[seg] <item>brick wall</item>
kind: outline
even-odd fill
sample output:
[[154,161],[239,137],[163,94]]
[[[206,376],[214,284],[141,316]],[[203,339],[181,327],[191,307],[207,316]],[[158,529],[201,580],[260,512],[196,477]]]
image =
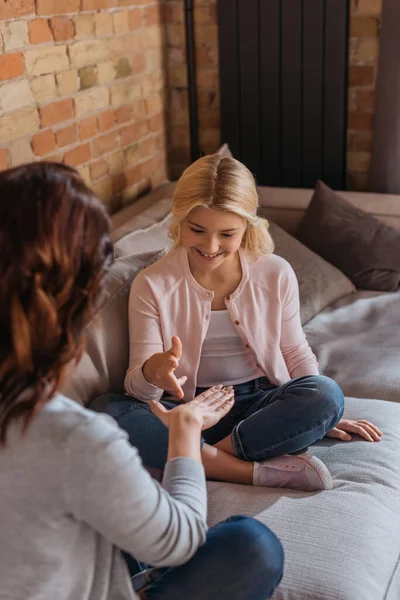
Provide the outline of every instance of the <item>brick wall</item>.
[[349,78],[348,150],[347,160],[348,180],[347,184],[349,189],[358,190],[363,190],[367,189],[371,155],[375,89],[378,69],[380,23],[382,11],[382,0],[352,0],[351,7],[350,35]]
[[[374,93],[376,81],[378,61],[380,21],[382,10],[382,0],[351,0],[350,33],[348,144],[348,188],[353,189],[366,189],[371,155],[372,127],[374,104]],[[187,104],[188,105],[185,50],[183,0],[165,0],[167,31],[168,62],[169,153],[170,177],[177,178],[190,160]],[[195,7],[196,47],[197,73],[201,149],[208,153],[218,148],[220,141],[220,129],[218,67],[217,0],[196,0]]]
[[164,30],[161,20],[161,0],[0,0],[0,169],[30,161],[43,159],[63,161],[76,167],[112,212],[133,199],[145,189],[162,183],[166,178],[166,155],[164,89]]
[[[182,171],[190,162],[190,142],[188,125],[189,121],[188,112],[188,97],[185,52],[184,5],[182,0],[165,0],[165,13],[167,49],[168,95],[168,136],[169,174],[172,179],[179,177]],[[217,0],[196,0],[194,10],[196,45],[196,57],[199,117],[199,136],[201,149],[208,153],[215,151],[220,145],[220,118],[218,52]]]

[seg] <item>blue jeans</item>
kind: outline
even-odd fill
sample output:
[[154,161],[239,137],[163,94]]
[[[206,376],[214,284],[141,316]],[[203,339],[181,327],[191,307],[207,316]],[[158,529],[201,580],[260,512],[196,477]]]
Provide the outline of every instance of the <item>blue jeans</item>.
[[155,581],[144,590],[144,597],[149,600],[202,600],[207,599],[230,600],[265,600],[270,597],[282,578],[284,558],[283,548],[277,537],[265,526],[251,517],[234,516],[210,529],[207,535],[206,542],[186,564],[178,567],[155,570]]
[[[344,408],[344,399],[342,390],[333,380],[324,376],[304,376],[290,381],[280,386],[273,385],[264,377],[235,386],[235,403],[230,412],[215,426],[203,432],[203,442],[213,445],[230,435],[236,456],[243,459],[259,461],[284,454],[300,452],[321,438],[335,426],[342,416]],[[168,431],[151,412],[149,405],[122,394],[107,394],[94,400],[90,406],[94,410],[106,412],[115,418],[120,426],[128,432],[130,443],[137,447],[145,466],[154,469],[163,470],[167,457]],[[176,407],[177,401],[163,399],[162,403],[168,408]],[[197,394],[204,390],[197,388]]]

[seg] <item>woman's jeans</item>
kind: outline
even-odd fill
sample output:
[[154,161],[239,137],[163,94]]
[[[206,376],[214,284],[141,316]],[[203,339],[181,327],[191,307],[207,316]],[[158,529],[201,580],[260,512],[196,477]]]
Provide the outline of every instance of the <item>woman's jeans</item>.
[[[149,600],[265,600],[270,597],[282,578],[284,558],[282,545],[275,535],[265,526],[251,517],[234,516],[210,529],[207,535],[206,542],[186,564],[177,567],[151,570],[149,579],[155,579],[143,592],[145,598]],[[135,589],[139,590],[144,582],[141,574],[138,582],[135,576],[132,581]],[[139,570],[147,566],[136,563]],[[131,575],[135,575],[135,569],[131,569]]]
[[[230,412],[215,426],[203,432],[203,442],[213,445],[230,435],[236,457],[251,461],[261,461],[278,455],[299,453],[321,438],[338,423],[342,416],[344,408],[344,399],[342,390],[333,380],[324,376],[304,376],[290,381],[280,386],[273,385],[264,377],[245,383],[234,386],[235,394],[235,403]],[[168,430],[152,413],[149,405],[122,394],[108,394],[95,399],[89,407],[95,410],[107,413],[114,417],[120,426],[128,432],[130,443],[138,449],[144,465],[151,469],[163,470],[167,459],[168,437]],[[172,408],[177,405],[177,401],[161,399],[165,407]],[[196,393],[202,393],[203,389],[197,388]]]

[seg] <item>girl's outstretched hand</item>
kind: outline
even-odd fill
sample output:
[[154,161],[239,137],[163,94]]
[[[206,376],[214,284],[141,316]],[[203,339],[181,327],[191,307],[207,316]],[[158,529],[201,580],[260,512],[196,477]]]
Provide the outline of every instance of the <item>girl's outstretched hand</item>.
[[178,399],[182,399],[184,395],[182,388],[187,379],[186,375],[177,379],[175,372],[179,365],[180,360],[182,356],[182,344],[179,337],[175,336],[172,339],[172,343],[171,347],[168,351],[157,353],[150,357],[145,363],[142,368],[144,376],[149,383],[158,387],[175,395]]
[[381,441],[382,432],[378,428],[378,427],[366,420],[358,420],[342,419],[337,424],[335,428],[326,433],[326,437],[340,439],[344,441],[349,441],[353,438],[351,434],[356,434],[371,442],[377,442]]
[[162,422],[167,428],[172,420],[177,417],[185,419],[192,423],[194,419],[198,423],[202,430],[210,428],[220,421],[231,409],[234,403],[234,392],[232,387],[214,386],[201,394],[191,401],[177,406],[171,410],[167,410],[159,401],[150,401],[152,411]]

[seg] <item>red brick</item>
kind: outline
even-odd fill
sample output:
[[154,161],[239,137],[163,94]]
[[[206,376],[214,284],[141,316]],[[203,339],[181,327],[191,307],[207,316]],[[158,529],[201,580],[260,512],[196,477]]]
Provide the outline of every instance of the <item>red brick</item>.
[[143,99],[136,101],[132,106],[133,113],[133,117],[137,120],[143,120],[147,115],[147,100]]
[[182,3],[176,4],[171,4],[165,3],[164,8],[164,18],[167,23],[176,24],[184,22],[184,7]]
[[76,125],[74,124],[67,127],[60,129],[56,132],[56,136],[57,144],[60,148],[74,143],[77,141],[77,134]]
[[131,107],[125,106],[121,106],[123,107],[118,108],[115,113],[117,123],[122,123],[130,121],[133,119],[133,110]]
[[8,160],[7,149],[3,148],[1,149],[0,150],[0,171],[6,169],[8,166]]
[[0,20],[12,19],[16,17],[21,17],[35,12],[35,0],[0,0]]
[[143,10],[140,8],[133,10],[129,12],[129,26],[131,30],[133,30],[141,27],[143,20]]
[[162,168],[156,173],[151,176],[151,182],[152,188],[156,188],[160,186],[162,184],[166,182],[167,178],[165,166]]
[[83,140],[93,137],[97,134],[97,120],[96,116],[92,116],[84,119],[80,122],[79,127],[80,139]]
[[77,147],[72,150],[68,151],[64,156],[64,162],[72,166],[78,166],[85,163],[89,161],[91,157],[91,151],[90,144],[86,143]]
[[153,132],[159,131],[163,129],[165,125],[164,120],[164,115],[163,113],[159,113],[148,118],[147,122],[148,124],[149,130]]
[[56,102],[40,108],[41,121],[43,127],[49,126],[66,121],[71,120],[74,116],[74,105],[72,99],[68,99]]
[[49,20],[50,27],[53,33],[54,39],[56,41],[64,41],[69,40],[74,38],[75,34],[75,27],[74,23],[71,18],[65,17],[54,17]]
[[138,140],[138,129],[136,124],[131,124],[124,127],[119,130],[120,136],[120,140],[121,148],[129,144]]
[[146,59],[144,53],[139,53],[134,56],[131,62],[132,70],[132,74],[134,75],[138,75],[144,73],[146,69]]
[[[196,25],[202,25],[200,26],[209,25],[214,25],[218,22],[217,11],[217,7],[214,3],[213,6],[196,6],[194,10],[194,17]],[[183,22],[183,10],[175,15],[175,22]]]
[[34,135],[33,135],[31,143],[32,148],[35,155],[40,156],[44,156],[49,154],[55,150],[56,146],[55,136],[52,130],[47,130],[45,131],[41,131]]
[[161,7],[159,4],[157,4],[145,8],[145,26],[153,26],[151,25],[159,24],[161,19],[160,15],[160,11]]
[[156,154],[156,155],[141,163],[140,168],[141,178],[150,177],[154,173],[164,166],[164,160],[162,155]]
[[165,130],[159,130],[155,135],[155,141],[157,150],[162,152],[166,152],[167,143]]
[[145,136],[149,133],[149,127],[148,129],[147,119],[142,119],[144,120],[137,121],[136,125],[138,129],[139,134],[139,138],[141,138]]
[[112,177],[112,184],[113,194],[118,194],[122,192],[128,185],[127,177],[125,173],[118,173]]
[[372,129],[373,119],[373,113],[363,112],[354,112],[349,114],[348,125],[348,129],[351,130],[369,131]]
[[372,17],[352,17],[350,23],[350,37],[355,38],[378,37],[379,33],[379,19]]
[[47,19],[35,19],[29,22],[29,38],[31,44],[39,44],[47,42],[54,40],[53,39],[52,33]]
[[155,0],[119,0],[118,4],[120,8],[121,7],[126,6],[130,7],[140,5],[151,4],[155,2]]
[[109,166],[108,162],[102,159],[95,162],[90,165],[90,176],[92,181],[96,181],[100,179],[104,176],[108,174],[109,170]]
[[94,154],[95,157],[99,157],[112,151],[117,147],[117,135],[116,131],[111,133],[107,134],[98,138],[93,142]]
[[98,10],[107,8],[111,8],[119,6],[120,4],[118,0],[82,0],[82,4],[81,11],[90,10]]
[[215,67],[217,62],[217,56],[213,48],[201,46],[196,49],[196,60],[198,65],[202,67]]
[[348,150],[351,151],[372,152],[372,131],[366,132],[362,131],[362,132],[356,131],[358,132],[353,132],[349,134],[348,141]]
[[356,91],[355,98],[355,102],[357,109],[362,110],[373,111],[374,107],[374,103],[375,95],[374,90],[369,90],[361,89]]
[[142,176],[142,168],[141,170],[142,165],[140,164],[139,164],[125,170],[126,187],[127,187],[134,184],[139,182]]
[[372,66],[352,66],[349,70],[349,86],[355,86],[372,85],[374,78],[374,70]]
[[10,54],[6,54],[0,55],[0,81],[2,81],[14,78],[24,74],[24,69],[23,58],[21,53],[14,53]]
[[156,149],[156,144],[154,136],[152,136],[148,138],[139,142],[139,150],[141,157],[145,158],[150,156],[153,155]]
[[62,14],[74,13],[79,11],[80,5],[81,0],[36,0],[37,7],[35,12],[39,15],[47,15],[52,16]]
[[58,153],[52,155],[51,156],[45,157],[41,160],[43,160],[47,162],[52,162],[61,163],[62,161],[62,155]]
[[124,127],[120,129],[120,138],[122,147],[127,145],[138,140],[142,137],[148,133],[148,129],[146,121],[140,121],[133,124]]
[[53,154],[50,156],[45,156],[45,157],[41,159],[44,160],[47,162],[62,162],[62,154]]
[[213,130],[219,129],[220,125],[220,116],[219,111],[207,111],[200,115],[199,114],[200,125],[200,129],[204,130],[206,128],[211,129],[215,129]]
[[108,130],[113,128],[115,125],[115,111],[113,110],[109,110],[102,113],[97,117],[98,123],[98,128],[100,132],[104,132]]

